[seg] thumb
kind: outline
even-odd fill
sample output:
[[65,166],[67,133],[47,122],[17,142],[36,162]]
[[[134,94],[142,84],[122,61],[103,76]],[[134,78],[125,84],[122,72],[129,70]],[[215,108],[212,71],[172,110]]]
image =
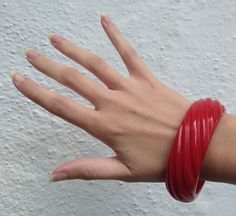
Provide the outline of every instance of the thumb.
[[85,158],[78,160],[74,160],[60,166],[53,171],[51,177],[50,176],[50,181],[59,181],[75,179],[93,180],[98,179],[108,179],[121,180],[125,181],[126,180],[130,180],[132,176],[132,174],[128,167],[124,164],[115,156],[111,157],[99,158]]

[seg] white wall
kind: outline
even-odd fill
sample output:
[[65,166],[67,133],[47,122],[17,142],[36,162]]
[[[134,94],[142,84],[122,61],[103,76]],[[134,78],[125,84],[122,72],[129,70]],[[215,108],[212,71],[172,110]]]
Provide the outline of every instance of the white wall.
[[[85,99],[32,68],[23,56],[26,48],[32,47],[49,56],[67,64],[75,66],[83,71],[81,67],[64,57],[49,44],[47,37],[49,33],[56,32],[70,38],[79,45],[90,49],[103,57],[123,74],[126,75],[125,67],[104,32],[100,24],[100,12],[105,11],[112,19],[137,50],[151,69],[161,81],[193,100],[207,96],[219,99],[226,107],[228,113],[236,113],[236,89],[235,85],[236,75],[236,1],[230,0],[221,1],[217,0],[135,0],[111,1],[101,0],[91,1],[75,0],[71,1],[55,0],[48,1],[30,0],[0,0],[0,7],[0,123],[0,216],[43,215],[57,216],[94,215],[113,215],[117,216],[130,215],[177,215],[219,215],[230,216],[236,214],[236,186],[219,183],[213,183],[207,182],[197,200],[188,204],[180,203],[171,198],[167,192],[163,183],[126,183],[118,181],[91,181],[79,180],[57,183],[48,183],[49,173],[58,165],[72,159],[84,157],[110,155],[112,151],[100,142],[79,128],[49,113],[23,96],[12,84],[8,75],[9,70],[17,69],[46,87],[71,96],[84,104],[89,104]],[[86,71],[87,76],[97,80],[92,74]]]

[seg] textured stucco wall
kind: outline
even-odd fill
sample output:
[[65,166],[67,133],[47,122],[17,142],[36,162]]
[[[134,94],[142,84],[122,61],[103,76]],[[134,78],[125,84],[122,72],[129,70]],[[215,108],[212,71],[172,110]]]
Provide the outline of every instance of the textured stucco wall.
[[236,186],[219,183],[207,182],[196,202],[186,204],[180,203],[172,199],[167,192],[164,184],[152,183],[126,183],[118,181],[89,181],[79,180],[57,183],[48,183],[49,173],[58,165],[72,159],[89,156],[109,155],[113,152],[100,142],[82,130],[49,113],[23,96],[12,84],[8,75],[9,70],[16,69],[21,71],[44,86],[68,95],[84,104],[89,104],[86,100],[32,68],[23,56],[25,48],[32,47],[51,57],[68,64],[73,65],[85,72],[90,77],[97,80],[94,76],[63,56],[50,46],[47,37],[49,33],[54,32],[65,35],[80,45],[88,48],[102,56],[123,74],[128,74],[118,55],[103,31],[99,21],[101,12],[105,11],[112,19],[137,50],[155,74],[166,84],[193,100],[198,98],[207,96],[219,99],[226,106],[228,113],[236,113],[236,89],[235,85],[236,73],[236,1],[232,0],[221,1],[217,0],[139,0],[91,1],[75,0],[71,1],[55,0],[48,1],[30,0],[0,0],[0,117],[0,216],[43,215],[57,216],[94,215],[113,215],[117,216],[130,215],[158,215],[162,216],[183,215],[219,215],[230,216],[236,214]]

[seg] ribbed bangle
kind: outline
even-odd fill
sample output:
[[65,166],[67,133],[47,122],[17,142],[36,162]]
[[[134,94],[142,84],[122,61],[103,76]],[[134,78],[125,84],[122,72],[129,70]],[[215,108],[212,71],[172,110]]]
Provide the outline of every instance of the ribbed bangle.
[[199,178],[203,161],[210,141],[218,122],[223,115],[226,114],[225,107],[217,100],[213,100],[209,98],[204,99],[200,99],[192,103],[180,125],[170,152],[166,169],[166,188],[174,199],[184,202],[190,202],[196,199],[204,184],[206,181]]

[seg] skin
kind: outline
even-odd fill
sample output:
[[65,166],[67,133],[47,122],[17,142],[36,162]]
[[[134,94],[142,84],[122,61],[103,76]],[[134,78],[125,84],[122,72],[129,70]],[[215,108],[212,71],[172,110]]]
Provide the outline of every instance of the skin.
[[[64,37],[54,34],[50,36],[51,44],[58,50],[88,70],[105,84],[105,87],[88,78],[76,69],[54,61],[31,49],[26,52],[27,60],[39,71],[78,93],[94,105],[94,109],[86,107],[78,102],[56,92],[46,89],[34,81],[18,72],[12,74],[13,83],[19,91],[28,98],[52,113],[81,128],[104,143],[114,151],[114,156],[99,158],[83,158],[71,161],[56,168],[52,173],[51,180],[56,181],[75,179],[91,180],[96,179],[111,179],[132,182],[165,182],[165,172],[168,155],[180,124],[192,102],[157,79],[144,63],[135,50],[122,35],[116,26],[107,15],[102,15],[101,23],[110,40],[119,53],[129,73],[129,77],[125,77],[120,74],[100,57],[89,51],[76,45]],[[224,117],[220,122],[221,127],[218,126],[209,146],[217,146],[217,148],[209,148],[202,170],[201,177],[208,180],[219,180],[222,172],[215,164],[222,150],[222,130],[226,130],[228,119]]]

